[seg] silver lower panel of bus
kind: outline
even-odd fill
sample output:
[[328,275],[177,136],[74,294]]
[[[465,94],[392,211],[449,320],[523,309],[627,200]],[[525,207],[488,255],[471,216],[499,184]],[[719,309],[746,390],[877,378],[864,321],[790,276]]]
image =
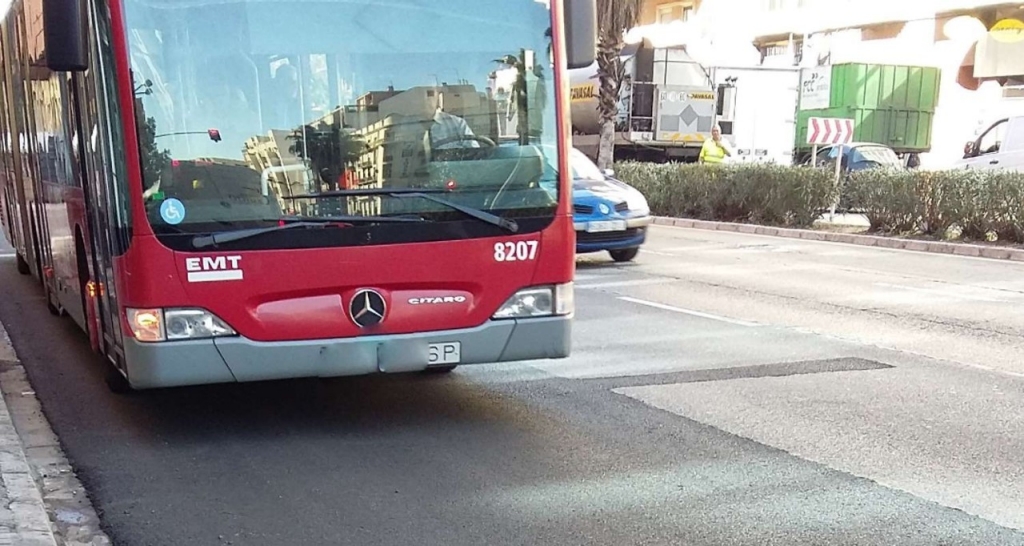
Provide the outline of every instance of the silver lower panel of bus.
[[150,344],[126,340],[125,353],[129,382],[137,389],[233,382],[244,382],[309,377],[328,377],[421,371],[427,368],[431,345],[458,343],[460,354],[458,366],[479,364],[568,357],[571,344],[572,316],[513,320],[491,321],[477,328],[408,334],[307,341],[259,342],[240,337]]

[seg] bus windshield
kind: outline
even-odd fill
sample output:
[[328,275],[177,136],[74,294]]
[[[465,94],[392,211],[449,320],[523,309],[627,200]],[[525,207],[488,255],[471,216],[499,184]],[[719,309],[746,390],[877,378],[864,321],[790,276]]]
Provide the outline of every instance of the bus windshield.
[[[384,230],[369,239],[380,243],[494,235],[495,231],[432,201],[351,190],[424,189],[444,192],[444,199],[517,221],[523,231],[542,229],[553,219],[557,201],[557,174],[546,168],[556,147],[555,85],[551,55],[551,17],[547,2],[536,0],[450,0],[442,3],[419,0],[125,0],[125,12],[148,221],[164,242],[192,235],[269,225],[285,217],[412,215],[424,219],[420,224],[360,225],[360,230]],[[292,230],[266,244],[288,247],[301,246],[302,230]]]

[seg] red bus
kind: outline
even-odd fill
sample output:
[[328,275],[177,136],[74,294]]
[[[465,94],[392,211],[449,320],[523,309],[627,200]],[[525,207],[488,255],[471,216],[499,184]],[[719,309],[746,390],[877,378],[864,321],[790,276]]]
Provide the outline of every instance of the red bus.
[[[569,353],[573,307],[574,241],[567,162],[569,142],[566,70],[595,60],[595,0],[344,0],[13,0],[0,27],[0,223],[16,249],[18,271],[38,277],[51,313],[72,316],[111,364],[107,383],[116,391],[201,384],[422,371],[449,371],[459,365],[567,357]],[[493,89],[495,72],[512,70],[518,74],[508,89]]]

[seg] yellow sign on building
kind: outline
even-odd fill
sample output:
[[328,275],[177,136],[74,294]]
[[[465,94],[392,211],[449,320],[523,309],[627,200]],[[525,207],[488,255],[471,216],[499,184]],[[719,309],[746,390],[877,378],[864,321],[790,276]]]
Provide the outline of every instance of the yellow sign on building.
[[989,32],[992,38],[997,41],[1003,43],[1015,43],[1024,40],[1024,22],[1014,18],[1002,19],[994,25]]

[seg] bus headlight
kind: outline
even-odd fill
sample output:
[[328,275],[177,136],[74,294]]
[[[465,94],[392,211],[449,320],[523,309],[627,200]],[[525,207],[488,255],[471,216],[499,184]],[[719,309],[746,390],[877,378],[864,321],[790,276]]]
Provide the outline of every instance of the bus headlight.
[[133,334],[138,341],[153,342],[201,339],[236,335],[237,333],[221,319],[208,311],[196,308],[183,308],[179,309],[127,309],[127,318]]
[[507,300],[491,318],[497,319],[508,319],[538,317],[573,314],[574,308],[574,295],[572,282],[553,286],[527,288],[519,291]]
[[167,309],[164,314],[165,315],[167,340],[199,339],[226,336],[236,335],[235,331],[223,321],[211,313],[201,309]]

